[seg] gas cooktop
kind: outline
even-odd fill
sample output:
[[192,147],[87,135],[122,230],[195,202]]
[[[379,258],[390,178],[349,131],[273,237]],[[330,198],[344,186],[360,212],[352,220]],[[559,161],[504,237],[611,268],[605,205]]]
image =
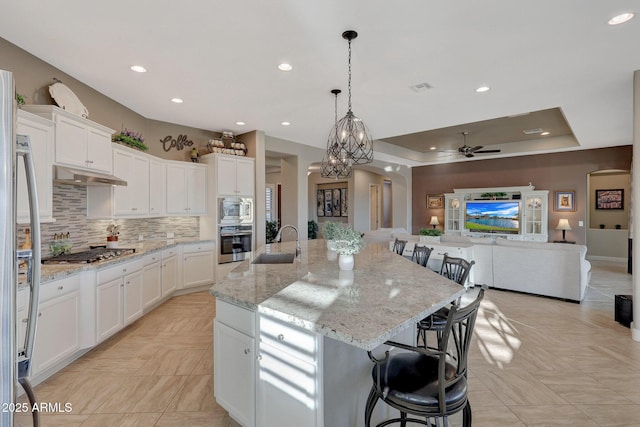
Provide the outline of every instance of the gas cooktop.
[[92,263],[115,258],[135,253],[135,248],[108,248],[101,247],[75,253],[63,254],[54,257],[44,258],[42,260],[42,264],[52,264],[75,263]]

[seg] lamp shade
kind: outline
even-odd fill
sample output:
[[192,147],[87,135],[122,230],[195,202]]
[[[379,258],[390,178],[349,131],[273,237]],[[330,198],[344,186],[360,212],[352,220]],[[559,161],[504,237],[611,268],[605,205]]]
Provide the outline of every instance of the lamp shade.
[[568,219],[564,218],[560,218],[558,224],[556,228],[558,230],[572,230],[568,221]]
[[430,223],[428,224],[433,225],[439,225],[439,222],[437,216],[431,216]]

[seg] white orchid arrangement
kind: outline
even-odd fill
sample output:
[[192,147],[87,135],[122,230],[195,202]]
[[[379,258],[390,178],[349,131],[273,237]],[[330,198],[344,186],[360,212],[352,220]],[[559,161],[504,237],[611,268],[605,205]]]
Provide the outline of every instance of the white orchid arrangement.
[[342,255],[353,255],[359,253],[365,246],[365,242],[362,237],[361,233],[347,226],[337,223],[337,225],[333,239],[335,243],[335,251]]

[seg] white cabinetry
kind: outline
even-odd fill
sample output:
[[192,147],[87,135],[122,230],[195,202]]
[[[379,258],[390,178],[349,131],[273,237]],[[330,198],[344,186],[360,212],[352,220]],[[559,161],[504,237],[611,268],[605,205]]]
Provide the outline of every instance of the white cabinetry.
[[162,253],[162,258],[161,277],[162,283],[161,294],[163,298],[173,293],[177,289],[178,285],[177,279],[178,277],[178,257],[179,251],[176,247],[165,249]]
[[97,271],[96,304],[96,341],[100,342],[110,336],[141,316],[143,312],[142,295],[142,272],[143,260],[139,259]]
[[149,159],[149,177],[148,181],[149,185],[149,216],[163,216],[166,212],[166,168],[165,163],[154,158]]
[[201,215],[206,213],[206,169],[205,165],[195,164],[190,164],[183,162],[171,162],[166,165],[167,214],[176,215]]
[[144,265],[142,272],[142,299],[143,311],[157,304],[162,299],[162,291],[161,252],[155,252],[145,256],[143,261]]
[[113,166],[111,136],[115,131],[84,118],[72,114],[56,106],[42,105],[25,105],[23,109],[51,120],[55,123],[55,163],[61,165],[111,174],[113,170]]
[[260,339],[259,350],[256,418],[258,427],[289,426],[322,426],[323,409],[319,369],[319,356],[321,352],[322,339],[318,335],[268,316],[260,315],[259,322]]
[[234,196],[254,196],[254,168],[255,160],[250,158],[219,154],[215,154],[216,158],[215,166],[216,174],[217,196],[233,195]]
[[[462,235],[473,237],[500,237],[515,240],[535,241],[546,242],[548,238],[548,190],[536,190],[531,186],[458,189],[454,189],[454,193],[445,194],[445,234]],[[466,216],[467,204],[472,202],[478,205],[482,199],[487,205],[492,204],[498,205],[503,202],[512,205],[517,204],[517,228],[515,232],[507,231],[472,231],[467,229]],[[510,210],[509,216],[514,215]]]
[[113,150],[114,175],[126,181],[128,186],[115,186],[113,189],[113,212],[115,216],[136,216],[147,215],[149,212],[149,156],[136,154],[133,150],[115,147]]
[[214,393],[217,403],[227,410],[232,418],[238,421],[244,427],[255,427],[255,392],[256,388],[255,333],[255,313],[251,311],[217,299],[216,304],[216,317],[214,323]]
[[183,273],[182,287],[185,288],[214,283],[214,245],[212,241],[207,243],[203,243],[187,244],[183,245],[183,263],[182,267]]
[[40,299],[36,337],[34,345],[32,368],[32,377],[54,366],[58,362],[71,355],[80,349],[80,274],[42,284],[40,291]]
[[[54,136],[54,123],[50,120],[18,109],[16,134],[29,136],[35,169],[35,173],[41,222],[53,222],[52,195],[52,171]],[[17,174],[17,223],[29,223],[29,207],[26,186],[26,180],[23,162],[19,160]]]

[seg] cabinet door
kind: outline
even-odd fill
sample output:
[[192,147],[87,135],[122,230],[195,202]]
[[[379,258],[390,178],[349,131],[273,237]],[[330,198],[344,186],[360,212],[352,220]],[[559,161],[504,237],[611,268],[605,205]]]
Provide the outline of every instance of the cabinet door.
[[115,186],[113,189],[113,201],[114,205],[113,210],[114,215],[123,216],[131,215],[132,211],[131,201],[132,199],[132,188],[133,184],[131,181],[134,164],[134,159],[132,154],[125,151],[116,149],[113,153],[114,163],[113,171],[114,175],[127,181],[128,186]]
[[209,251],[206,252],[190,253],[184,255],[183,272],[183,287],[191,287],[206,284],[211,284],[214,280],[214,253]]
[[187,172],[187,181],[188,213],[190,215],[206,214],[206,202],[207,198],[206,189],[206,167],[191,166]]
[[[232,417],[239,421],[244,426],[255,426],[255,361],[254,357],[255,339],[235,330],[216,320],[214,324],[214,393],[217,403],[228,411]],[[303,426],[308,425],[303,421],[296,426]]]
[[131,201],[132,213],[135,215],[145,215],[149,213],[149,162],[148,158],[134,155],[133,162],[134,167],[130,175],[131,179],[128,183],[131,187]]
[[143,312],[142,295],[142,275],[140,271],[124,276],[123,311],[123,325],[125,326],[142,316]]
[[65,117],[58,115],[56,117],[55,140],[55,162],[57,163],[84,168],[88,168],[87,149],[87,130],[85,125]]
[[319,395],[317,381],[318,374],[315,365],[295,358],[266,343],[261,343],[258,367],[258,374],[256,418],[258,427],[292,427],[303,426],[312,427],[318,425],[318,409]]
[[174,292],[177,288],[177,256],[173,256],[162,260],[162,297],[169,295]]
[[118,278],[111,281],[101,284],[96,287],[96,327],[97,331],[96,336],[96,341],[100,342],[123,328],[123,308],[122,304],[123,282],[122,278]]
[[[16,133],[29,136],[31,145],[32,155],[34,163],[40,215],[41,222],[52,222],[52,212],[52,171],[54,131],[53,122],[34,116],[33,121],[25,116],[32,115],[19,109]],[[29,209],[24,162],[18,160],[17,181],[17,222],[22,223],[29,222]]]
[[158,261],[144,267],[142,271],[142,301],[143,309],[146,309],[160,301],[162,293],[162,279],[160,255],[157,255]]
[[254,196],[254,162],[252,159],[238,158],[236,161],[236,186],[237,194],[243,196]]
[[217,195],[237,195],[236,186],[236,159],[219,155],[216,159],[216,167]]
[[86,139],[87,147],[87,160],[90,168],[101,172],[111,174],[113,170],[113,162],[111,136],[110,134],[101,130],[90,127],[88,127]]
[[64,358],[71,355],[80,348],[80,336],[79,307],[80,293],[76,291],[40,304],[36,338],[34,345],[32,376],[47,369]]
[[181,165],[170,164],[166,166],[166,180],[167,202],[166,208],[168,214],[175,214],[182,215],[186,214],[187,203],[186,186],[186,168]]
[[160,216],[165,214],[166,210],[166,179],[165,166],[161,161],[150,160],[149,165],[149,212],[150,216]]

